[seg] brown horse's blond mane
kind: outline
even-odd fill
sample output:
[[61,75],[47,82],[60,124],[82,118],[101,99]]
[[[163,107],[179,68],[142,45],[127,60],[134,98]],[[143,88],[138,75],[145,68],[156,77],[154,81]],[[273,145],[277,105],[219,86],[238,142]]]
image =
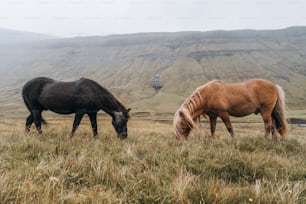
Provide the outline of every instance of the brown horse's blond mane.
[[177,137],[177,138],[184,137],[182,136],[187,137],[186,134],[188,132],[193,128],[197,128],[196,121],[197,117],[198,119],[203,112],[203,108],[202,107],[204,102],[201,96],[200,91],[207,86],[212,83],[216,81],[216,80],[213,81],[209,82],[198,88],[196,90],[192,95],[190,95],[180,107],[175,114],[173,123],[174,127],[174,132]]
[[202,104],[202,100],[201,96],[197,90],[195,93],[194,93],[189,97],[187,99],[182,106],[187,109],[192,118],[194,117],[195,114],[196,116],[199,108]]
[[193,119],[195,119],[201,115],[203,111],[203,109],[201,108],[203,105],[204,101],[200,93],[202,89],[212,84],[212,83],[219,82],[223,83],[223,81],[217,80],[213,80],[197,88],[185,101],[181,106],[180,109],[184,107],[186,108]]

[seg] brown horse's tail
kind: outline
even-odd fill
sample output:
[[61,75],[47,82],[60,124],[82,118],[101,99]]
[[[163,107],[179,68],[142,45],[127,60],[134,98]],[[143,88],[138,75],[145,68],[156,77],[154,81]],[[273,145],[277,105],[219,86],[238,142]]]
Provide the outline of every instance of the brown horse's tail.
[[286,110],[285,99],[285,95],[283,89],[279,86],[277,84],[278,93],[278,97],[277,102],[272,112],[272,117],[275,122],[275,125],[277,130],[281,136],[284,136],[288,131],[288,125],[286,117]]

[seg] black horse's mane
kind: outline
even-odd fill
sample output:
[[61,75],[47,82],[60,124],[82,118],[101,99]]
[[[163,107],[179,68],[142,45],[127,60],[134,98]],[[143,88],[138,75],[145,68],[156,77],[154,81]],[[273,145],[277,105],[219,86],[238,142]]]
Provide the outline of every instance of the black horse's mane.
[[86,78],[83,77],[78,80],[80,81],[85,81],[89,82],[93,84],[100,89],[102,93],[107,93],[107,95],[108,99],[114,104],[110,104],[114,106],[118,105],[120,107],[121,111],[125,112],[123,113],[127,112],[127,111],[124,105],[117,99],[116,99],[112,93],[98,83],[93,80]]

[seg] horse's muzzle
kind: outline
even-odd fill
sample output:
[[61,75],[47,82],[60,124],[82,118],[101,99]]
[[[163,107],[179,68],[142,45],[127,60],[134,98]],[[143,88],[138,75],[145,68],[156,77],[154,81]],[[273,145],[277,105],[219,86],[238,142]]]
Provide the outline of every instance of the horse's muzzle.
[[123,132],[125,133],[120,133],[117,135],[119,139],[126,139],[128,135],[127,132]]

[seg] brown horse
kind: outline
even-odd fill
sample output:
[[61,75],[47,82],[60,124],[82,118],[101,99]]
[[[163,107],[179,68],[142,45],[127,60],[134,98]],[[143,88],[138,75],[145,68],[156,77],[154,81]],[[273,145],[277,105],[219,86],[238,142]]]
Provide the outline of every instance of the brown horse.
[[288,131],[287,125],[288,126],[285,115],[285,96],[281,87],[266,80],[260,79],[253,79],[238,83],[224,83],[223,81],[217,80],[212,81],[196,89],[196,90],[192,95],[187,98],[174,115],[174,132],[177,138],[187,138],[192,128],[197,128],[196,121],[201,115],[210,119],[211,135],[215,137],[215,132],[217,117],[221,118],[232,137],[234,137],[234,134],[230,119],[230,116],[243,117],[253,113],[257,114],[260,113],[263,119],[265,127],[265,137],[268,137],[272,133],[273,140],[277,138],[276,131],[282,136]]

